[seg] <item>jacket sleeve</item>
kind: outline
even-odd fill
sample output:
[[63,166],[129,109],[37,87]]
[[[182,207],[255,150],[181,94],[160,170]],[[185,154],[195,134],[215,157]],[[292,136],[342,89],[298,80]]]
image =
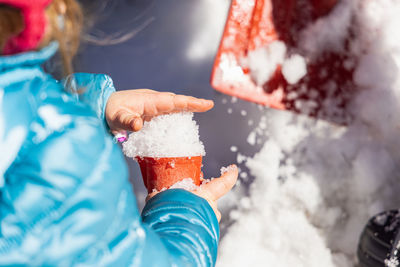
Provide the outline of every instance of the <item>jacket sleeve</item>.
[[107,102],[111,94],[116,91],[111,78],[107,75],[102,74],[76,73],[67,77],[63,82],[65,89],[69,92],[74,95],[77,100],[82,102],[91,107],[91,108],[96,114],[98,118],[102,119],[105,123],[107,125],[105,118],[105,110]]
[[[148,201],[142,213],[143,222],[152,230],[156,233],[167,251],[171,262],[179,266],[214,266],[216,260],[219,235],[219,225],[216,216],[207,201],[187,191],[180,189],[174,189],[172,190],[167,190],[157,195]],[[144,258],[142,266],[151,266]]]

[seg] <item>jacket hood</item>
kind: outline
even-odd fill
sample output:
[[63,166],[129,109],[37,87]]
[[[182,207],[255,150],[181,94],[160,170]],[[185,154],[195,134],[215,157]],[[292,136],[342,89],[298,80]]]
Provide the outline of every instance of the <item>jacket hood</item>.
[[52,42],[47,46],[37,51],[33,51],[25,52],[13,55],[6,55],[0,56],[0,73],[9,69],[20,68],[32,66],[40,65],[49,59],[57,52],[58,48],[58,42]]

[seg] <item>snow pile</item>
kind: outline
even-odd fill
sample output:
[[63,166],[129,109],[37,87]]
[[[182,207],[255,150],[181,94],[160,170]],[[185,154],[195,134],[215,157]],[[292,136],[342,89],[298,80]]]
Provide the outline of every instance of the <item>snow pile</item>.
[[[339,128],[323,123],[315,125],[306,118],[296,118],[299,122],[294,123],[289,113],[280,116],[271,116],[271,126],[277,131],[272,131],[262,150],[253,158],[247,160],[246,165],[256,179],[251,185],[249,195],[251,199],[251,208],[240,207],[230,215],[237,219],[221,243],[219,266],[243,266],[245,260],[252,259],[251,264],[257,266],[265,262],[267,266],[335,266],[340,267],[353,266],[358,239],[364,225],[371,216],[385,209],[394,208],[400,204],[399,194],[400,190],[398,168],[394,155],[389,152],[382,143],[372,141],[367,129],[361,127]],[[237,255],[237,250],[241,250],[241,255]],[[278,115],[278,111],[271,111]],[[236,196],[239,200],[243,196]]]
[[126,155],[133,158],[137,156],[142,157],[175,157],[198,156],[204,156],[205,152],[203,144],[199,139],[199,131],[198,126],[193,119],[193,113],[185,112],[158,116],[149,121],[146,121],[140,131],[131,133],[128,139],[123,145],[123,150]]
[[278,145],[272,141],[268,141],[262,151],[247,163],[253,175],[262,174],[252,185],[250,194],[251,202],[249,207],[240,209],[241,215],[232,215],[238,218],[237,222],[230,228],[228,233],[222,241],[218,266],[302,266],[315,267],[324,266],[328,267],[332,266],[332,256],[317,228],[308,222],[307,213],[316,212],[321,196],[316,182],[308,175],[300,176],[288,183],[283,184],[278,178],[281,172],[280,164],[283,154]]
[[[316,122],[306,117],[273,110],[266,111],[267,120],[259,122],[267,125],[267,141],[261,151],[252,158],[246,160],[246,165],[255,179],[249,189],[248,197],[242,195],[244,190],[236,189],[238,193],[231,195],[229,201],[238,203],[236,210],[231,211],[230,216],[233,222],[221,242],[217,266],[265,266],[288,267],[294,266],[317,267],[353,267],[357,264],[356,253],[359,236],[365,224],[371,216],[386,209],[398,208],[400,204],[400,123],[398,119],[400,112],[400,21],[400,2],[375,0],[343,1],[326,20],[317,21],[313,28],[314,35],[327,40],[331,49],[338,49],[334,42],[343,40],[339,30],[331,30],[333,21],[339,22],[338,29],[345,29],[351,23],[359,23],[360,27],[349,47],[359,60],[353,80],[361,91],[351,102],[353,121],[347,128],[320,121]],[[259,124],[252,133],[249,143],[254,144],[260,134]],[[356,9],[354,22],[348,17]],[[310,49],[315,54],[314,48],[325,49],[319,44]]]

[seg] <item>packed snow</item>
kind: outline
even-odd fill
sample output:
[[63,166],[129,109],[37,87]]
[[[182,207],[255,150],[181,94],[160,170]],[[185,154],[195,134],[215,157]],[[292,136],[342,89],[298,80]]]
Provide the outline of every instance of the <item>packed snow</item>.
[[123,150],[126,156],[134,158],[138,156],[141,157],[176,157],[199,156],[204,156],[205,154],[204,146],[199,137],[199,128],[196,122],[193,118],[193,113],[187,112],[182,112],[158,116],[144,123],[143,127],[140,131],[131,133],[127,141],[123,145]]
[[[353,267],[357,265],[356,252],[360,233],[370,217],[384,210],[400,207],[400,123],[399,119],[400,109],[400,22],[400,2],[392,0],[344,0],[327,16],[317,21],[305,30],[301,44],[308,56],[316,56],[326,49],[341,51],[345,34],[352,25],[358,24],[349,48],[357,60],[343,63],[347,65],[356,64],[354,80],[359,92],[353,97],[348,111],[354,119],[348,126],[335,125],[325,121],[317,121],[308,117],[275,110],[266,110],[259,121],[251,124],[252,130],[247,141],[253,147],[262,135],[266,142],[256,155],[249,157],[237,150],[237,162],[247,167],[254,180],[247,191],[239,186],[223,201],[236,204],[229,214],[227,231],[221,241],[217,267],[251,266],[300,267]],[[395,258],[386,261],[387,266],[397,266],[399,261]],[[247,175],[240,175],[240,180],[248,179]]]

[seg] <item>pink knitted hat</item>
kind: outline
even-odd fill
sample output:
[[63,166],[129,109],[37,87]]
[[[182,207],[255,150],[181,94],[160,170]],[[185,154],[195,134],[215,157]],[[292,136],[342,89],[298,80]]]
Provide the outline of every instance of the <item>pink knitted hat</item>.
[[45,32],[47,21],[45,14],[45,10],[52,0],[0,0],[0,4],[3,4],[11,6],[21,10],[23,16],[24,22],[24,28],[22,32],[16,36],[13,37],[6,42],[4,49],[2,54],[9,55],[27,51],[36,49],[38,46]]

